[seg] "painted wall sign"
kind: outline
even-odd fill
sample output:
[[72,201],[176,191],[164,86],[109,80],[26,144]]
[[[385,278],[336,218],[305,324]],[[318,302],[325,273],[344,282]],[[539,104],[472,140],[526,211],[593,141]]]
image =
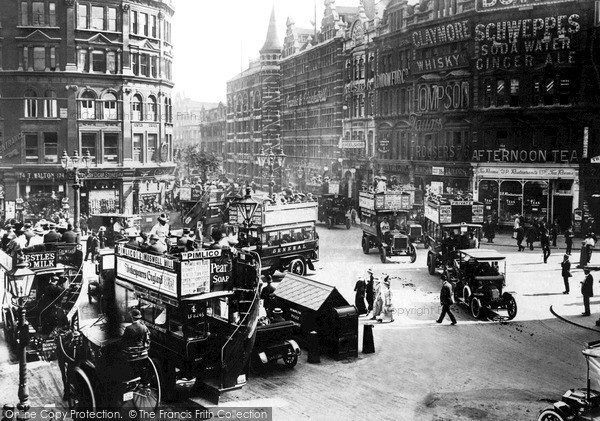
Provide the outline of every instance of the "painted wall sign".
[[475,170],[477,176],[485,178],[546,178],[550,179],[563,178],[578,178],[578,170],[575,168],[534,168],[512,167],[496,166],[498,167],[480,167]]
[[412,68],[413,72],[417,73],[425,71],[445,70],[454,68],[461,67],[468,65],[467,60],[460,54],[451,54],[432,58],[419,60],[415,60],[412,64]]
[[378,146],[377,148],[380,153],[384,154],[389,152],[389,142],[390,144],[389,138],[389,134],[381,134],[378,140]]
[[517,8],[522,7],[532,6],[545,5],[568,2],[573,0],[477,0],[476,7],[479,12],[491,11],[503,9]]
[[468,20],[459,22],[451,23],[431,28],[428,28],[413,32],[412,37],[413,43],[415,48],[419,48],[463,40],[467,40],[471,37],[471,33]]
[[447,110],[463,110],[468,109],[470,102],[470,84],[466,81],[451,81],[446,83],[434,84],[420,84],[417,88],[417,103],[418,111],[423,112],[433,112]]
[[419,144],[414,147],[413,155],[416,159],[423,160],[463,160],[469,157],[469,148],[458,145],[446,146],[434,146]]
[[524,163],[529,162],[551,162],[574,163],[579,162],[577,151],[573,150],[516,150],[498,149],[496,150],[473,150],[472,159],[473,162],[520,162]]
[[0,143],[0,155],[4,154],[12,149],[17,145],[21,143],[22,139],[24,138],[24,134],[23,133],[19,133],[7,139]]
[[479,43],[476,50],[476,70],[501,69],[508,69],[522,67],[530,67],[540,64],[574,64],[576,59],[576,52],[573,48],[576,41],[571,37],[580,31],[579,14],[552,16],[506,21],[484,23],[478,24],[475,28],[475,40]]
[[297,95],[293,96],[289,95],[286,97],[285,102],[287,107],[295,107],[317,103],[324,102],[331,96],[330,92],[328,88],[324,88],[322,89],[318,89],[308,92],[301,93]]
[[65,172],[59,172],[55,173],[51,172],[18,172],[16,177],[20,180],[31,181],[29,180],[36,181],[65,181]]
[[433,132],[442,130],[443,126],[442,119],[440,118],[422,117],[414,114],[409,117],[409,124],[414,132]]
[[386,87],[404,84],[407,82],[407,78],[409,74],[409,68],[403,68],[405,69],[400,69],[390,72],[376,75],[375,80],[375,87],[378,88]]

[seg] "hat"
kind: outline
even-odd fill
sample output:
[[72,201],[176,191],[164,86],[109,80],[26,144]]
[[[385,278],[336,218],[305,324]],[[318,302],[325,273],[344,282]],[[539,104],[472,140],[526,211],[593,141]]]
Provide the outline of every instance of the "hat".
[[35,227],[33,230],[34,233],[38,235],[42,235],[44,234],[44,230],[40,227]]
[[373,274],[373,269],[372,268],[368,268],[367,272],[370,274]]
[[276,308],[273,310],[273,314],[276,315],[282,315],[283,313],[283,312],[280,308]]
[[157,234],[153,233],[152,233],[149,238],[151,241],[154,240],[159,240],[160,238]]
[[98,231],[99,232],[104,232],[106,231],[106,227],[102,226],[101,226]]
[[125,233],[126,237],[131,238],[136,238],[138,235],[137,230],[136,230],[133,228],[129,228],[125,230]]
[[142,317],[140,310],[136,309],[132,309],[130,313],[131,317],[135,320],[141,319]]
[[61,221],[58,227],[60,229],[66,229],[64,230],[68,229],[68,225],[66,221],[62,221],[62,223]]
[[26,222],[24,225],[25,228],[31,228],[32,226],[33,225],[29,222]]
[[584,267],[584,273],[590,273],[590,269],[586,267],[585,269]]
[[57,276],[52,276],[50,281],[53,282],[57,282],[59,281],[59,277]]
[[564,256],[564,259],[568,259],[569,257],[568,253],[567,255],[566,253]]
[[166,214],[162,213],[158,216],[157,220],[163,222],[167,222],[167,219]]

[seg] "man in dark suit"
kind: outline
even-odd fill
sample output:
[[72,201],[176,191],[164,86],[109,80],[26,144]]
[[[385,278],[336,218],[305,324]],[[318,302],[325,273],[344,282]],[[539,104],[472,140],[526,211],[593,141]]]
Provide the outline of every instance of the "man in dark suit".
[[450,318],[452,325],[456,325],[457,322],[450,308],[453,303],[452,294],[452,286],[446,277],[444,275],[443,283],[440,294],[440,303],[442,307],[442,311],[439,317],[436,321],[438,323],[442,323],[447,313]]
[[581,282],[581,292],[583,296],[584,312],[581,314],[584,316],[591,316],[590,309],[590,299],[593,295],[593,278],[591,274],[589,269],[585,268],[584,272],[586,276],[583,282]]
[[61,241],[61,237],[63,237],[57,232],[56,231],[56,224],[50,222],[49,227],[49,231],[44,236],[44,244],[53,243],[57,243]]
[[130,313],[133,322],[125,328],[121,340],[121,348],[126,356],[130,356],[135,353],[143,352],[147,353],[150,346],[150,333],[147,327],[141,322],[142,316],[140,310],[134,308]]
[[373,271],[370,267],[368,270],[369,277],[366,283],[365,297],[367,302],[367,306],[368,314],[373,311],[374,301],[374,276]]
[[67,225],[67,229],[62,235],[62,241],[69,244],[74,244],[79,242],[79,236],[73,231],[73,227],[71,223]]

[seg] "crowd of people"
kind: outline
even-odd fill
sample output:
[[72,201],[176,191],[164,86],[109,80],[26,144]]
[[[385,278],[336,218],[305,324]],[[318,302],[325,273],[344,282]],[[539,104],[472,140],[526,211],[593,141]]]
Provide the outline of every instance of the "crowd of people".
[[0,227],[0,249],[12,256],[27,248],[42,244],[80,244],[80,234],[75,233],[72,223],[63,220],[58,224],[54,222],[43,219],[34,224],[27,222],[22,222],[15,219],[11,219]]

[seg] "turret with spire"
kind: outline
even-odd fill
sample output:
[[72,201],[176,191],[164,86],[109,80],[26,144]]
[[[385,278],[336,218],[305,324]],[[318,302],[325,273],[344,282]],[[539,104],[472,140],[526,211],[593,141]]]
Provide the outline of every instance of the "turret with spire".
[[265,62],[270,61],[278,61],[281,57],[282,46],[278,38],[276,21],[275,14],[274,5],[273,5],[266,38],[265,42],[261,49],[260,48],[261,61]]

